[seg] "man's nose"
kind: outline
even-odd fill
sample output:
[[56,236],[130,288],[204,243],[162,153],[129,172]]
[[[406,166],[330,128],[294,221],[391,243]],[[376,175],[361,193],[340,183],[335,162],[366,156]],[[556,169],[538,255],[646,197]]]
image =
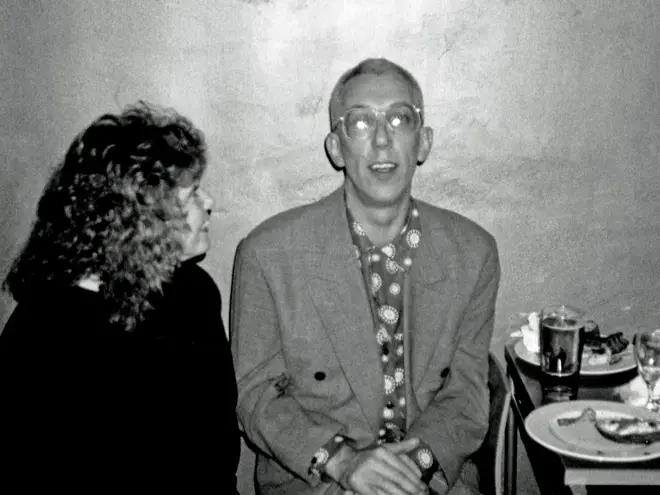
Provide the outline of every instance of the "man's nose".
[[391,141],[391,137],[390,133],[385,116],[380,116],[376,120],[375,128],[374,133],[374,140],[376,147],[386,147],[390,145]]

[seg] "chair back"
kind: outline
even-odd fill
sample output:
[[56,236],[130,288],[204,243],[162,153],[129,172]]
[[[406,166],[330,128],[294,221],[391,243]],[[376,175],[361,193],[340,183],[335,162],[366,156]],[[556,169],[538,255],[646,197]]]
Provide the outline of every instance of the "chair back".
[[512,393],[510,385],[504,369],[497,358],[490,352],[489,357],[488,386],[490,395],[489,426],[487,434],[481,447],[475,454],[474,459],[479,469],[480,485],[480,491],[485,495],[501,495],[509,492],[504,485],[511,481],[507,478],[505,466],[505,447],[507,428],[507,420],[510,413]]

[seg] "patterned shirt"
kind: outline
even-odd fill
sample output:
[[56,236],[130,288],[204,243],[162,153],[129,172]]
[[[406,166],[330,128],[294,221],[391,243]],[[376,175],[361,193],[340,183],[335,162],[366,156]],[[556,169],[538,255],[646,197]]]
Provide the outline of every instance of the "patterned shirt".
[[[421,226],[418,209],[412,199],[406,223],[401,232],[387,245],[378,248],[370,241],[363,228],[353,217],[347,208],[347,215],[355,251],[358,258],[369,295],[369,299],[374,323],[375,338],[379,346],[383,376],[384,398],[381,421],[376,444],[403,441],[406,431],[406,394],[404,354],[403,313],[403,293],[404,275],[412,267],[417,249],[421,241]],[[317,452],[312,461],[310,471],[315,474],[320,474],[328,460],[341,446],[347,439],[341,435],[337,435]],[[423,480],[427,481],[438,467],[431,449],[421,442],[417,449],[409,454],[423,472]]]

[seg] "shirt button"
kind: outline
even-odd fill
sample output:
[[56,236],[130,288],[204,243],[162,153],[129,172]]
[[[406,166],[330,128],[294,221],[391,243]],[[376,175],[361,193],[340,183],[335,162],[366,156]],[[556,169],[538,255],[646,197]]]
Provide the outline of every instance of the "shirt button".
[[319,381],[323,381],[326,377],[326,375],[325,373],[321,371],[317,371],[314,375],[315,379]]

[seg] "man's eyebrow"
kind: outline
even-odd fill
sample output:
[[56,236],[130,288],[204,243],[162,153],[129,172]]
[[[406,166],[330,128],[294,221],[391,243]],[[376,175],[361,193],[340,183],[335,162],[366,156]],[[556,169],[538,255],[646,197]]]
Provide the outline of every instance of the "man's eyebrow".
[[[382,107],[383,108],[388,108],[399,105],[409,105],[416,108],[420,108],[414,103],[406,100],[400,100],[391,103]],[[354,108],[381,108],[365,104],[356,104],[346,108],[348,110]]]

